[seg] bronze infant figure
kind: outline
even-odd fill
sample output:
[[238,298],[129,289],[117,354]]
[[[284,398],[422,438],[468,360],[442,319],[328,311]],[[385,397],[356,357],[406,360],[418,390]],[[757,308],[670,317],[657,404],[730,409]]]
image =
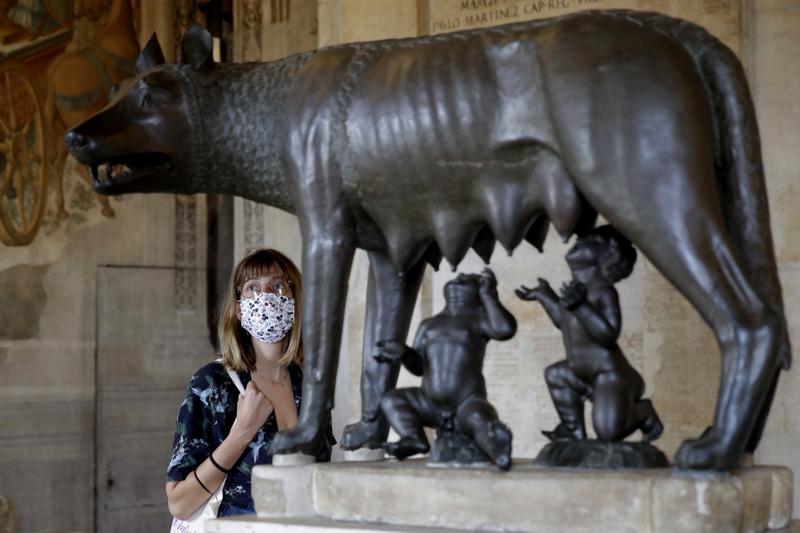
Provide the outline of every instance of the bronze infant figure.
[[[487,267],[482,275],[462,274],[447,283],[444,289],[446,305],[444,310],[421,323],[412,348],[397,340],[380,341],[375,359],[384,364],[403,364],[413,375],[422,376],[421,387],[394,389],[385,393],[381,401],[381,410],[400,437],[398,441],[384,444],[385,451],[401,459],[430,450],[422,426],[435,427],[438,434],[430,462],[472,463],[487,457],[501,469],[508,470],[511,465],[511,431],[498,418],[497,412],[488,401],[485,381],[482,371],[486,345],[489,340],[508,340],[516,333],[516,320],[498,299],[495,275]],[[473,441],[479,449],[472,453],[468,451]]]
[[657,439],[663,431],[663,426],[650,400],[643,398],[645,386],[641,375],[630,365],[617,342],[621,331],[622,321],[618,294],[613,285],[631,274],[636,260],[636,250],[626,238],[608,224],[594,229],[579,239],[565,257],[574,278],[562,287],[560,298],[545,279],[540,278],[536,288],[521,287],[515,291],[519,298],[539,302],[563,336],[567,359],[546,367],[545,378],[560,421],[555,430],[542,432],[553,441],[585,440],[584,401],[588,399],[593,402],[592,417],[594,430],[599,441],[621,441],[636,430],[641,430],[645,443]]

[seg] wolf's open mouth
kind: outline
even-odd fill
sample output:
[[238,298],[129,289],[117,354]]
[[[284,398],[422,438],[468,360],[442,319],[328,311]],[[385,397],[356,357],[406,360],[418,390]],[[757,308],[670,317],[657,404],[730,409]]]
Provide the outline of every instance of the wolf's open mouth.
[[127,155],[123,158],[110,159],[104,163],[90,165],[91,175],[96,186],[102,186],[126,182],[145,174],[154,174],[165,173],[171,170],[172,164],[169,157],[163,154],[152,154]]

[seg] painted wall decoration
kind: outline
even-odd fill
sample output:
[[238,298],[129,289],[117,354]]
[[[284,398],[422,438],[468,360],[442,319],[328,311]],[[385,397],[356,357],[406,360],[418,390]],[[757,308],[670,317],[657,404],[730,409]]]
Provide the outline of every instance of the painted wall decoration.
[[[0,0],[0,242],[9,245],[25,245],[33,241],[43,224],[52,231],[73,215],[73,223],[82,221],[87,210],[92,209],[91,178],[84,167],[70,164],[63,138],[64,131],[106,105],[112,85],[131,75],[139,49],[135,23],[138,19],[139,0]],[[106,197],[95,196],[105,217],[114,217],[114,211]],[[55,204],[53,209],[47,209],[48,190],[54,191]],[[70,183],[69,177],[74,171],[86,184]]]
[[241,2],[242,24],[242,37],[244,44],[244,49],[243,53],[245,61],[257,60],[261,59],[261,24],[262,20],[261,5],[258,0],[244,0]]

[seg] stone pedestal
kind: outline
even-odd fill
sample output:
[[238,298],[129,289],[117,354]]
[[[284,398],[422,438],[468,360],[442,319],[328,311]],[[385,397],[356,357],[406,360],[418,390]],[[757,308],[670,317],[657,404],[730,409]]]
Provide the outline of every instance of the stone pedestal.
[[728,474],[688,473],[665,469],[606,471],[535,467],[530,462],[516,463],[510,472],[500,472],[495,468],[428,468],[423,461],[389,462],[376,463],[339,463],[286,467],[255,467],[251,485],[259,518],[219,519],[208,523],[207,532],[347,530],[388,531],[423,531],[427,529],[558,532],[606,531],[639,533],[656,532],[759,532],[788,526],[792,508],[792,473],[788,468],[763,466],[741,469]]

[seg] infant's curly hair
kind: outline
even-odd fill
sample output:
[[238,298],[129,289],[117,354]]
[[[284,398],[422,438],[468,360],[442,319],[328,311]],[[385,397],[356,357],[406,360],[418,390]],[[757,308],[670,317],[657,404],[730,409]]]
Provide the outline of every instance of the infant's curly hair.
[[611,225],[604,225],[595,228],[582,238],[588,240],[601,243],[605,246],[605,250],[598,259],[603,276],[612,283],[616,283],[626,278],[632,273],[637,257],[637,252],[630,240]]

